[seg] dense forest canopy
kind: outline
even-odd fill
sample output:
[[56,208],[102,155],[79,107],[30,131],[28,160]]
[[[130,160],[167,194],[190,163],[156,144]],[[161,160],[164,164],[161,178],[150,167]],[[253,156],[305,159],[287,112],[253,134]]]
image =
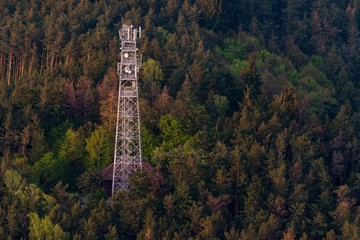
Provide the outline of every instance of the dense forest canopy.
[[[45,0],[1,0],[0,8],[0,239],[279,239],[290,240],[295,239],[360,240],[360,81],[360,2],[356,0],[240,0],[236,1],[210,0]],[[102,189],[100,171],[113,161],[118,81],[116,65],[120,58],[118,31],[123,23],[130,23],[143,29],[139,50],[143,59],[139,83],[143,160],[152,163],[154,170],[135,173],[130,180],[132,188],[109,198]]]

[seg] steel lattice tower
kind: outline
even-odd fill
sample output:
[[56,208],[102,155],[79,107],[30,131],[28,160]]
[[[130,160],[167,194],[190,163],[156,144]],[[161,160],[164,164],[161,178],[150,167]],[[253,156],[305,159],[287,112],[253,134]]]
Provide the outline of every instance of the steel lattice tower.
[[124,190],[129,189],[128,179],[133,172],[142,168],[141,152],[140,129],[138,91],[138,75],[140,68],[140,62],[137,53],[136,39],[141,37],[141,28],[137,29],[133,29],[133,26],[123,24],[119,34],[121,42],[121,61],[118,65],[117,70],[119,77],[119,85],[118,102],[117,115],[116,134],[114,155],[113,170],[112,193],[113,194],[119,190]]

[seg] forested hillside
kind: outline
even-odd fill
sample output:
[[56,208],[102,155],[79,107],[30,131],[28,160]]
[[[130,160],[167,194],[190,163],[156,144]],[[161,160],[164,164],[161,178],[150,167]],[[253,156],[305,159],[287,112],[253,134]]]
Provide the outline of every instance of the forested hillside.
[[[21,0],[0,0],[0,239],[235,239],[250,240],[295,239],[360,240],[360,2],[356,0],[233,0]],[[101,170],[113,161],[118,81],[116,65],[120,58],[118,31],[124,23],[132,23],[135,27],[142,26],[143,32],[139,47],[143,60],[140,77],[140,106],[143,159],[154,166],[153,170],[134,174],[131,179],[131,190],[119,192],[109,199],[101,187]]]

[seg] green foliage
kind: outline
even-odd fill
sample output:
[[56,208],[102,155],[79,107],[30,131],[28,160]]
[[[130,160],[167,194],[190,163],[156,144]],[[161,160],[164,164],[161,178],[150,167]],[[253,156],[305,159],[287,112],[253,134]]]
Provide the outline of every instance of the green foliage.
[[[359,139],[359,119],[360,103],[358,78],[360,74],[359,1],[244,0],[239,1],[205,0],[79,1],[0,1],[0,206],[0,239],[295,239],[359,239],[360,150]],[[131,189],[119,192],[109,199],[101,187],[101,170],[112,162],[115,133],[118,87],[116,63],[119,58],[118,30],[124,22],[144,28],[138,47],[144,60],[139,75],[139,86],[143,171],[135,173],[130,178]],[[154,168],[150,170],[146,162],[152,163]]]
[[215,108],[219,116],[224,117],[228,108],[229,101],[228,100],[226,96],[216,95],[214,97],[214,102]]
[[34,171],[33,176],[34,180],[38,181],[38,183],[44,187],[48,188],[54,186],[59,181],[66,178],[67,170],[65,162],[60,158],[55,156],[52,152],[47,152],[41,159],[35,163],[33,169]]
[[20,173],[15,170],[7,170],[4,175],[4,182],[7,188],[11,194],[21,193],[21,192],[25,186],[25,182],[23,178],[21,177]]
[[37,213],[31,213],[29,214],[30,222],[30,228],[29,226],[30,232],[29,237],[32,239],[36,239],[43,240],[47,239],[52,240],[65,240],[70,239],[70,238],[69,234],[64,232],[60,226],[59,224],[52,224],[49,217],[45,215],[45,218],[41,219],[39,217]]
[[65,137],[63,141],[60,146],[59,157],[60,162],[63,164],[66,171],[66,178],[65,182],[68,183],[75,184],[71,179],[75,178],[83,171],[84,167],[84,148],[85,142],[82,136],[80,136],[80,132],[76,132],[69,128],[66,132]]
[[145,62],[141,65],[141,79],[140,88],[142,93],[149,93],[150,96],[146,96],[151,99],[160,93],[160,88],[162,84],[163,76],[163,71],[161,67],[159,62],[154,60],[150,58]]
[[239,76],[239,72],[240,72],[248,67],[249,65],[248,61],[244,60],[235,59],[231,64],[229,67],[229,71],[232,77],[235,78]]
[[152,82],[158,83],[162,80],[163,76],[163,73],[159,62],[154,60],[155,59],[149,59],[144,63],[143,63],[141,67],[142,71],[141,72],[143,81]]
[[158,145],[159,145],[160,141],[159,137],[156,137],[152,132],[143,125],[141,125],[141,138],[142,148],[143,158],[149,160],[153,160],[152,156],[153,152]]
[[188,140],[188,135],[184,132],[182,127],[180,121],[171,115],[165,115],[160,119],[159,124],[159,128],[161,132],[161,136],[162,142],[160,146],[162,148],[165,150],[169,150],[174,147],[178,146],[183,143],[184,143],[187,138]]
[[86,163],[86,168],[92,171],[99,171],[110,163],[112,159],[112,149],[113,151],[112,142],[110,139],[111,136],[107,130],[101,127],[93,132],[90,137],[86,139],[86,146],[85,148],[89,156]]

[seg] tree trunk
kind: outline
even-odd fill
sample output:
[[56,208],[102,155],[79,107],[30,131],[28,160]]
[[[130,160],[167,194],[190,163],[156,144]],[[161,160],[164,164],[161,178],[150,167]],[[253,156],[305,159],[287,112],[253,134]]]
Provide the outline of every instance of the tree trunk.
[[4,59],[4,55],[5,54],[1,53],[0,58],[0,79],[3,79],[4,75],[4,62],[3,57]]
[[236,188],[235,197],[235,203],[234,216],[236,217],[240,214],[241,210],[240,206],[241,202],[240,203],[241,199],[239,183],[239,172],[237,172]]
[[10,86],[11,80],[12,63],[13,61],[13,54],[11,53],[9,53],[8,63],[7,72],[7,86]]
[[67,66],[69,62],[69,57],[70,59],[69,55],[69,53],[66,57],[65,62],[65,68]]
[[13,67],[14,71],[13,76],[14,80],[18,79],[19,75],[19,66],[18,68],[19,64],[18,65],[19,61],[18,53],[17,52],[14,56],[14,60]]
[[44,63],[44,48],[42,48],[41,61],[40,71],[40,75],[42,75],[42,73],[44,66],[43,67]]
[[54,69],[57,65],[58,67],[61,63],[61,56],[59,53],[55,55],[54,65]]
[[25,50],[23,54],[22,60],[21,63],[21,67],[20,65],[21,69],[20,72],[20,76],[23,77],[24,75],[26,62],[27,56],[27,50]]
[[36,48],[34,43],[33,48],[30,61],[29,66],[29,70],[28,72],[30,77],[32,74],[32,70],[34,66],[35,56],[35,54]]
[[45,61],[46,61],[45,67],[45,71],[49,70],[49,58],[50,60],[49,55],[49,44],[47,44],[46,50],[46,54],[45,59],[46,57]]
[[55,53],[54,52],[51,54],[50,67],[50,71],[52,71],[54,66]]

